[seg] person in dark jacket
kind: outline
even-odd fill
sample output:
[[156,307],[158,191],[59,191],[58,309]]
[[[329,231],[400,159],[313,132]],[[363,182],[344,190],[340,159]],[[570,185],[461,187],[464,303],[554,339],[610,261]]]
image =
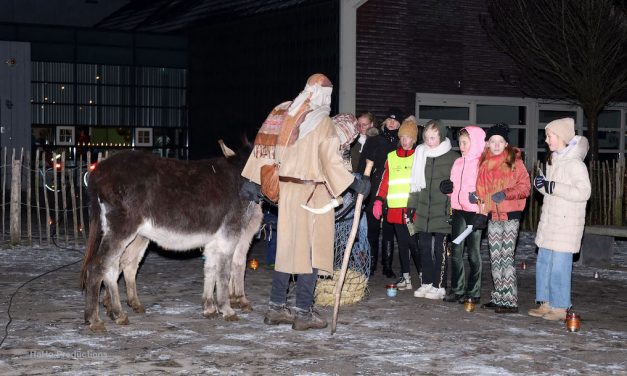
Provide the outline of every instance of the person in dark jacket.
[[378,135],[379,131],[375,126],[376,118],[371,112],[365,112],[360,115],[357,120],[359,135],[352,145],[350,150],[350,154],[353,172],[359,171],[359,165],[363,149],[368,138]]
[[391,108],[382,124],[380,134],[367,139],[362,151],[357,172],[363,173],[365,169],[366,160],[372,160],[374,163],[370,179],[372,188],[367,202],[365,211],[367,216],[368,228],[368,238],[371,249],[371,271],[370,275],[373,275],[377,265],[379,249],[379,233],[381,229],[383,233],[382,238],[382,254],[381,259],[383,274],[389,278],[396,278],[396,274],[393,272],[392,267],[394,244],[394,229],[392,224],[388,223],[384,216],[382,223],[374,217],[372,213],[377,191],[381,182],[384,171],[388,153],[392,151],[396,150],[399,141],[398,132],[402,118],[400,110]]
[[411,234],[416,235],[421,256],[422,272],[421,287],[414,292],[414,296],[440,300],[445,297],[445,248],[446,238],[451,232],[451,226],[449,222],[449,216],[450,202],[447,196],[440,191],[440,185],[442,181],[449,180],[451,168],[459,154],[451,150],[450,140],[446,137],[447,129],[443,122],[439,120],[431,120],[424,126],[423,137],[424,143],[418,146],[415,151],[411,177],[411,186],[408,207],[416,210],[416,220],[408,226]]

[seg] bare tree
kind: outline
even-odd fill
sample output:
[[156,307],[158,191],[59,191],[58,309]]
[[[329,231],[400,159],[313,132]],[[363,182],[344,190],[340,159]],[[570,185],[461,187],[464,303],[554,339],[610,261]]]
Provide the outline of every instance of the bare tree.
[[618,99],[627,92],[627,15],[625,1],[611,0],[486,0],[489,17],[481,17],[482,24],[488,35],[499,49],[511,57],[521,72],[517,82],[525,95],[564,100],[582,107],[588,122],[588,138],[590,142],[590,159],[598,160],[598,115],[609,103]]

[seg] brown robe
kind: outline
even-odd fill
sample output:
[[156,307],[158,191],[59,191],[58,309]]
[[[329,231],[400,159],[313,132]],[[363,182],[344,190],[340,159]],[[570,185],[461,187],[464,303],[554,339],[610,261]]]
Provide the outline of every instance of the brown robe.
[[[312,273],[312,268],[317,268],[322,276],[333,273],[334,229],[334,211],[332,210],[324,214],[314,214],[302,208],[301,203],[313,207],[318,208],[328,204],[332,197],[337,197],[353,182],[354,176],[343,166],[343,161],[339,153],[339,139],[331,119],[327,117],[304,137],[286,148],[277,145],[276,155],[280,163],[279,175],[305,180],[323,181],[331,194],[327,190],[324,185],[310,185],[285,182],[280,183],[279,209],[277,231],[277,248],[275,270],[286,273],[299,274]],[[251,154],[241,175],[258,184],[261,165],[274,162],[270,159],[258,158]],[[306,202],[313,190],[313,195],[307,204]]]

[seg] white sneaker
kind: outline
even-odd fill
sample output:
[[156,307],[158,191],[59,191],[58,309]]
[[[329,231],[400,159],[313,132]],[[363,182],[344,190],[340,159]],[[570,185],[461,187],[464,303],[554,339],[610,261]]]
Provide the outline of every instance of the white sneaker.
[[413,288],[411,283],[411,279],[406,278],[404,277],[400,277],[400,279],[395,283],[399,291],[400,290],[410,290]]
[[425,297],[426,292],[429,291],[432,286],[432,284],[424,284],[414,292],[414,296],[422,298]]
[[433,286],[431,286],[429,290],[425,293],[424,297],[428,299],[438,300],[442,300],[446,294],[446,292],[444,288],[437,288]]

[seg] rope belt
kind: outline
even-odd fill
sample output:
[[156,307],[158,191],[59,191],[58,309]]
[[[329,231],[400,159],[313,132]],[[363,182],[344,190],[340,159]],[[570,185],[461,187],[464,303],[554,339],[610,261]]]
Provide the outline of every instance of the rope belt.
[[332,193],[331,192],[327,186],[324,181],[318,182],[319,181],[309,180],[304,180],[297,178],[286,176],[279,176],[279,181],[297,184],[310,185],[314,185],[314,189],[313,190],[309,196],[306,202],[307,205],[311,199],[316,189],[319,185],[323,185],[331,197],[333,197]]

